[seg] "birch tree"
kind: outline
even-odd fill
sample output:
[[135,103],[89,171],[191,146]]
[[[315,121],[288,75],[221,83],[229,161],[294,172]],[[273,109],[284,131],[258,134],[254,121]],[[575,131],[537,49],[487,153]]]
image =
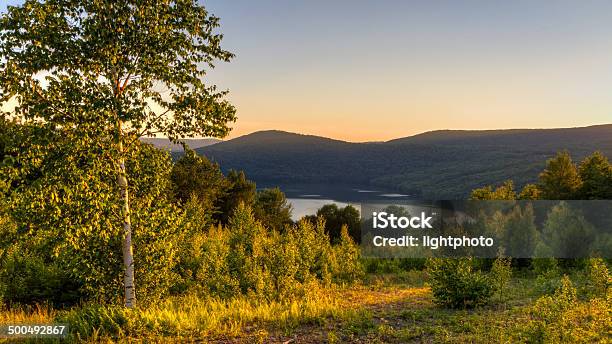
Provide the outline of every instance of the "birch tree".
[[89,139],[109,142],[107,156],[114,166],[117,183],[117,196],[122,204],[120,219],[123,230],[123,250],[125,305],[130,308],[136,306],[136,297],[130,211],[130,172],[125,168],[131,147],[141,136],[165,135],[175,142],[187,137],[203,136],[222,137],[229,133],[228,123],[235,121],[235,109],[225,98],[227,91],[221,91],[206,82],[206,73],[219,61],[229,61],[234,55],[221,47],[222,35],[216,31],[220,21],[195,0],[26,0],[21,6],[10,6],[0,19],[0,102],[15,105],[10,115],[27,121],[42,122],[60,128],[68,128]]

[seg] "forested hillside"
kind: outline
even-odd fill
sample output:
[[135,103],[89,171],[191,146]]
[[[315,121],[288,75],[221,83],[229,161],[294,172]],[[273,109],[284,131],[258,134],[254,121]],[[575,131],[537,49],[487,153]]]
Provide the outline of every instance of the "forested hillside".
[[296,134],[278,131],[262,131],[240,137],[235,139],[196,149],[199,154],[203,154],[220,164],[225,170],[234,169],[244,170],[254,181],[269,183],[344,183],[356,186],[379,186],[424,198],[466,198],[471,190],[485,184],[494,184],[506,179],[513,179],[519,187],[534,180],[544,166],[545,161],[561,150],[568,150],[577,162],[597,149],[612,157],[612,125],[599,125],[581,128],[496,130],[474,131],[448,130],[435,131],[380,143],[352,143],[314,136]]

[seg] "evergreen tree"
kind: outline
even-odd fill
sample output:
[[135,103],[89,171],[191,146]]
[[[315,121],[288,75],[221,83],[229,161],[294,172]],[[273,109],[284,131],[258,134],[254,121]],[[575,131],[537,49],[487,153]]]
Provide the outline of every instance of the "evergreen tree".
[[581,199],[612,199],[612,166],[604,155],[600,152],[596,152],[584,159],[581,163],[578,170],[582,183],[578,191],[578,194]]
[[[359,211],[351,205],[347,205],[346,207],[340,208],[335,204],[327,204],[319,209],[316,214],[316,218],[322,218],[325,222],[325,229],[332,242],[337,242],[341,239],[342,227],[346,225],[348,233],[355,242],[359,243],[361,240],[361,221]],[[306,217],[314,223],[315,223],[315,217]]]
[[542,198],[550,200],[567,200],[577,198],[577,192],[581,186],[581,180],[575,165],[572,160],[568,151],[558,152],[555,158],[548,160],[546,168],[540,175],[540,188],[542,192]]
[[225,196],[230,186],[230,182],[224,177],[217,163],[212,163],[205,157],[197,155],[193,150],[186,148],[184,156],[179,159],[174,165],[172,169],[171,178],[173,190],[173,194],[176,200],[184,204],[194,196],[202,210],[215,214],[219,205],[219,200]]
[[244,172],[240,171],[230,170],[227,176],[227,181],[230,183],[226,193],[219,201],[220,214],[216,218],[226,225],[232,216],[234,211],[241,203],[251,208],[254,203],[256,195],[256,184],[252,181],[248,180]]
[[254,208],[254,215],[256,219],[260,221],[263,225],[275,230],[282,231],[286,225],[292,224],[291,216],[292,208],[288,202],[284,193],[278,188],[265,189],[257,192]]

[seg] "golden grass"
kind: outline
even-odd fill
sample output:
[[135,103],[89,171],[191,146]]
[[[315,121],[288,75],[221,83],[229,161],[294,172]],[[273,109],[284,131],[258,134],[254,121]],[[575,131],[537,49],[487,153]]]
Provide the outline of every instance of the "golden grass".
[[47,306],[39,305],[33,306],[15,309],[0,309],[0,325],[15,324],[43,324],[52,323],[58,312]]

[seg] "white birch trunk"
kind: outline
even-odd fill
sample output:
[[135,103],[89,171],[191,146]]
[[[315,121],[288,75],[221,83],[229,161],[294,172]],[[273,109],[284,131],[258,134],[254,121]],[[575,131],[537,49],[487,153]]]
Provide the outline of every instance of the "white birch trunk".
[[[129,201],[128,186],[127,173],[123,156],[120,157],[119,166],[118,184],[120,188],[120,193],[122,205],[123,229],[123,245],[122,245],[124,269],[124,287],[125,307],[131,308],[136,306],[136,300],[134,276],[134,263],[132,245],[132,236]],[[119,123],[119,151],[122,156],[123,154],[123,147],[121,135],[121,123]]]

